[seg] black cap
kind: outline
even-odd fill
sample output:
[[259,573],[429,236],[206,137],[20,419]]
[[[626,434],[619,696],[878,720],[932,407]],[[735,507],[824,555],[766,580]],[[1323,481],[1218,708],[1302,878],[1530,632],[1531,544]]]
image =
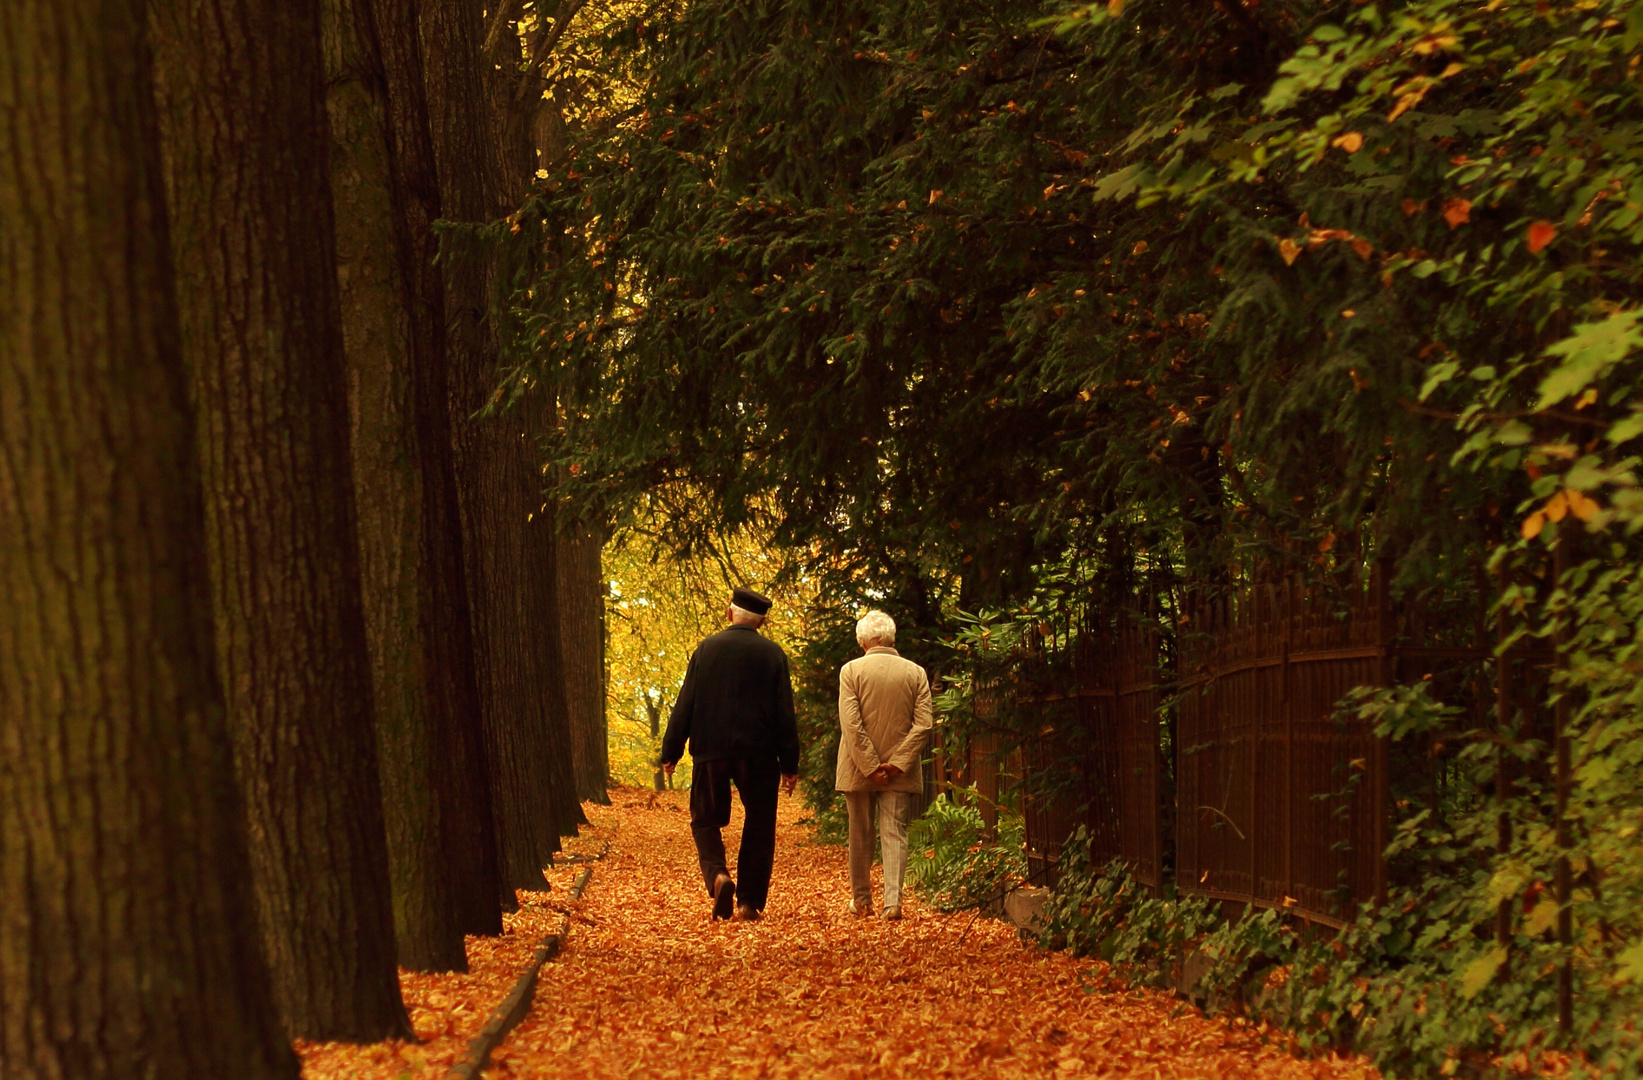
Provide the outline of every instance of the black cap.
[[746,587],[739,586],[733,589],[732,604],[745,610],[762,616],[768,612],[772,604],[771,600],[767,597]]

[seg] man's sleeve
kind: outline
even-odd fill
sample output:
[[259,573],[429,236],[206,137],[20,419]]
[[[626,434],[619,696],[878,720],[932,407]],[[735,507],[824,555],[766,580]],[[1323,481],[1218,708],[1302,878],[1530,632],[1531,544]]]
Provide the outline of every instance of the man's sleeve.
[[839,713],[841,728],[841,753],[848,753],[862,775],[867,777],[879,768],[881,761],[865,726],[861,713],[859,697],[853,680],[849,674],[850,668],[848,664],[840,671],[839,694]]
[[798,771],[801,748],[796,725],[796,713],[789,664],[784,653],[782,658],[778,681],[777,725],[778,743],[778,760],[780,771],[785,776],[795,775]]
[[932,700],[928,679],[920,669],[918,676],[918,686],[914,706],[912,723],[908,732],[887,757],[887,762],[897,767],[903,772],[909,772],[919,760],[930,735],[933,719]]
[[660,761],[664,764],[676,764],[683,756],[690,731],[695,695],[695,656],[693,653],[678,697],[672,709],[663,740]]

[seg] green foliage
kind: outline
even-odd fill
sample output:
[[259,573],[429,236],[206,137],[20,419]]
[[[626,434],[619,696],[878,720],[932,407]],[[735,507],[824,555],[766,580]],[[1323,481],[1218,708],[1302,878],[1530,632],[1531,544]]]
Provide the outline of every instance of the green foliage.
[[924,900],[938,910],[948,912],[1002,903],[1005,894],[1026,879],[1022,817],[1000,807],[996,835],[988,837],[973,789],[957,801],[946,792],[935,799],[921,817],[909,824],[907,876]]
[[[1496,605],[1516,642],[1560,645],[1565,661],[1540,701],[1498,725],[1431,690],[1398,689],[1356,701],[1392,735],[1446,745],[1439,800],[1411,808],[1393,843],[1400,900],[1339,938],[1344,957],[1262,915],[1227,940],[1219,993],[1244,993],[1265,957],[1291,975],[1262,998],[1285,1003],[1299,1038],[1359,1044],[1396,1071],[1476,1070],[1549,1040],[1547,965],[1571,964],[1579,995],[1573,1042],[1616,1069],[1636,1068],[1634,1019],[1643,987],[1643,700],[1643,492],[1636,467],[1643,424],[1639,270],[1643,262],[1643,1],[1608,0],[1058,4],[785,0],[702,0],[660,30],[613,22],[610,37],[640,90],[633,111],[574,148],[517,216],[511,386],[556,385],[565,420],[550,447],[568,505],[618,515],[644,492],[690,490],[666,526],[680,541],[755,519],[800,556],[819,598],[801,664],[814,743],[806,790],[830,800],[827,699],[862,605],[885,606],[903,625],[904,652],[942,671],[948,724],[977,730],[977,693],[1014,675],[1039,623],[1065,646],[1067,597],[1224,588],[1260,568],[1340,582],[1381,556],[1396,559],[1398,594],[1442,612],[1477,611],[1484,565],[1508,582]],[[1150,979],[1174,963],[1140,943],[1200,933],[1200,910],[1135,898],[1089,935]],[[1552,805],[1550,715],[1563,701],[1574,782],[1560,845]],[[1548,899],[1560,856],[1571,866],[1573,942],[1559,947]],[[1510,899],[1507,954],[1492,952],[1501,899]],[[1507,792],[1490,787],[1497,756],[1517,775]],[[1559,580],[1548,565],[1559,544],[1570,567]]]
[[[1381,913],[1366,914],[1339,932],[1309,927],[1271,910],[1225,914],[1218,902],[1198,897],[1152,896],[1116,863],[1102,870],[1073,855],[1047,908],[1043,943],[1104,959],[1131,982],[1183,990],[1209,1010],[1247,1015],[1286,1030],[1300,1051],[1354,1050],[1366,1054],[1389,1077],[1520,1075],[1555,1064],[1547,1053],[1555,1007],[1547,946],[1526,937],[1515,940],[1510,964],[1470,919],[1459,889],[1436,894],[1400,893]],[[1635,1068],[1638,1049],[1634,1007],[1596,995],[1581,999],[1581,1022],[1599,1035],[1587,1050],[1622,1073]]]

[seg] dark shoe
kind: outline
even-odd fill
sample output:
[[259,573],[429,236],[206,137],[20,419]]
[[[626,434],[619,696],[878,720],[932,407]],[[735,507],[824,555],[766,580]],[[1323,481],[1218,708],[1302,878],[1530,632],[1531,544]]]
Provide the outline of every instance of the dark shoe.
[[758,921],[761,917],[762,913],[757,909],[745,903],[737,905],[735,915],[737,919],[745,922]]
[[870,903],[860,906],[853,898],[850,903],[850,911],[852,915],[858,918],[863,918],[870,917],[872,912]]
[[886,907],[883,912],[883,919],[890,921],[898,921],[902,919],[901,907],[897,906]]
[[714,899],[713,918],[719,920],[726,920],[731,917],[735,898],[735,888],[733,880],[726,874],[721,873],[715,878],[713,893]]

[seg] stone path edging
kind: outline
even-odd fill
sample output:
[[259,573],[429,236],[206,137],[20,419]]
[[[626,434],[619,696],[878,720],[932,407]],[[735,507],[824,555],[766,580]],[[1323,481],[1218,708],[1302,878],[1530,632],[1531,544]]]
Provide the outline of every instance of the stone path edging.
[[[486,1024],[471,1041],[464,1057],[448,1071],[444,1080],[477,1080],[490,1063],[491,1053],[502,1043],[509,1031],[523,1019],[531,1007],[541,968],[558,954],[569,932],[570,920],[568,913],[562,919],[559,929],[544,939],[511,991],[492,1012]],[[585,865],[568,892],[569,902],[578,902],[591,877],[594,862],[603,858],[609,848],[608,842],[598,855]]]

